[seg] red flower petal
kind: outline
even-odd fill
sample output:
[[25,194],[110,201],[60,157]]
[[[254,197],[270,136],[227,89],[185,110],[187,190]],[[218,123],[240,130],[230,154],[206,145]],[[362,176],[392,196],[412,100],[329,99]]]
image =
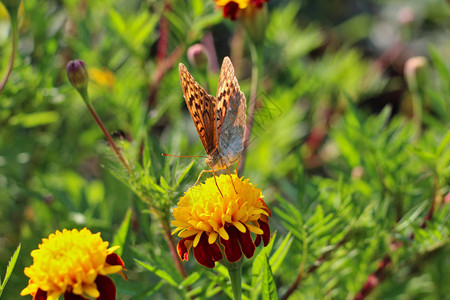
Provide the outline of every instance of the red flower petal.
[[224,246],[225,254],[227,261],[234,263],[235,262],[239,261],[242,256],[242,252],[239,243],[239,237],[238,230],[233,226],[229,226],[231,227],[226,228],[226,230],[229,236],[228,240],[221,238],[220,239],[221,244]]
[[64,299],[67,300],[86,300],[86,298],[81,296],[81,295],[74,294],[71,292],[65,292],[64,295]]
[[259,8],[261,8],[264,3],[270,1],[268,0],[251,0],[251,3]]
[[242,252],[247,258],[251,258],[254,254],[256,247],[252,240],[251,235],[249,230],[247,229],[245,233],[240,232],[237,228],[233,226],[229,226],[226,230],[229,236],[229,240],[225,240],[222,238],[220,238],[220,243],[224,246],[225,252],[226,257],[229,262],[237,262],[242,256]]
[[107,255],[106,259],[106,263],[108,263],[110,265],[121,265],[124,269],[124,263],[123,261],[118,254],[114,253],[110,253],[112,254]]
[[236,20],[239,9],[239,4],[235,2],[231,1],[224,6],[223,11],[223,15],[224,17],[228,17],[232,20]]
[[214,268],[216,261],[220,261],[223,257],[220,248],[217,243],[209,244],[208,239],[206,234],[202,234],[199,242],[197,246],[193,248],[194,257],[196,258],[197,262],[206,267],[210,268]]
[[260,220],[258,221],[260,226],[260,227],[263,231],[264,232],[262,236],[264,246],[267,246],[269,244],[270,240],[270,228],[269,224]]
[[39,288],[33,298],[33,300],[46,300],[47,298],[47,292],[44,291],[40,289]]
[[261,235],[256,235],[254,243],[257,248],[260,244],[262,240],[261,237]]
[[251,234],[249,229],[247,228],[246,232],[244,233],[243,233],[238,230],[237,231],[239,235],[239,242],[241,246],[242,251],[247,258],[251,258],[254,254],[256,247],[252,240]]
[[114,282],[109,277],[102,275],[98,275],[95,281],[97,288],[100,293],[100,296],[96,299],[99,300],[115,300],[116,298],[116,288]]
[[192,246],[195,236],[196,235],[181,239],[178,243],[177,250],[181,260],[188,260],[189,252]]

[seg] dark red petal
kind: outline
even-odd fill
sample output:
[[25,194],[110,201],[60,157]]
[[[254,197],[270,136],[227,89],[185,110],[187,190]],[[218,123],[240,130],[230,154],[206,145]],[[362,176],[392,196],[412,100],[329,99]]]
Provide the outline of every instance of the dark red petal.
[[257,248],[260,244],[262,240],[261,237],[261,235],[256,235],[256,237],[254,243]]
[[220,243],[224,246],[225,254],[227,261],[234,263],[235,262],[239,261],[242,256],[242,252],[239,243],[239,231],[233,226],[229,226],[226,230],[229,236],[229,240],[225,240],[222,238],[220,238]]
[[228,17],[232,20],[236,20],[237,18],[238,13],[239,9],[239,4],[235,2],[231,1],[226,4],[223,9],[223,15],[224,17]]
[[264,218],[268,220],[268,218],[269,217],[272,217],[272,213],[268,206],[267,205],[262,198],[257,199],[263,203],[263,205],[262,209],[266,211],[269,215],[268,217],[267,216],[263,215],[262,214],[261,218]]
[[253,256],[256,249],[256,247],[252,240],[251,234],[248,228],[247,229],[245,233],[243,233],[238,230],[239,237],[239,241],[241,246],[242,251],[247,258],[251,258]]
[[110,253],[106,258],[106,263],[108,263],[110,265],[121,265],[124,269],[124,263],[123,261],[118,254],[114,253]]
[[195,237],[195,236],[196,235],[181,239],[178,243],[177,250],[181,260],[188,260],[189,252],[192,246],[192,242]]
[[261,229],[263,230],[263,234],[262,237],[264,246],[267,246],[269,244],[270,240],[270,228],[269,224],[260,220],[258,221]]
[[263,3],[268,2],[268,0],[251,0],[251,3],[259,8],[262,7]]
[[38,289],[34,297],[33,296],[33,300],[46,300],[47,298],[47,292],[44,291],[40,289]]
[[66,292],[65,291],[63,299],[64,298],[66,300],[86,300],[86,298],[81,296],[81,295],[74,294],[70,292]]
[[215,268],[215,261],[220,261],[223,257],[220,248],[217,243],[209,244],[208,242],[208,238],[206,234],[202,234],[202,235],[198,244],[193,250],[194,256],[196,258],[197,262],[206,267],[211,268]]
[[100,296],[96,299],[99,300],[115,300],[116,298],[116,288],[113,281],[109,277],[102,275],[98,275],[95,281],[98,290],[100,294]]

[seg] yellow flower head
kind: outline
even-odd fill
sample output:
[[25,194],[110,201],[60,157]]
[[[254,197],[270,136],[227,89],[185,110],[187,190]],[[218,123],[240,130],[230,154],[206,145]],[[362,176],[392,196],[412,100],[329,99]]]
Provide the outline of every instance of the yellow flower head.
[[114,87],[115,83],[115,77],[113,72],[106,68],[100,69],[97,68],[93,68],[89,70],[89,77],[95,82],[99,85],[103,87],[110,88],[110,89]]
[[113,281],[105,275],[121,272],[124,268],[123,262],[117,254],[113,253],[118,247],[107,248],[109,243],[101,239],[100,233],[92,234],[90,230],[85,228],[80,231],[76,229],[59,231],[43,239],[38,249],[32,251],[33,263],[30,267],[25,268],[24,273],[30,278],[28,286],[22,290],[21,295],[31,294],[34,299],[41,299],[56,300],[63,293],[64,298],[79,297],[83,298],[90,297],[106,299],[115,298],[115,287]]
[[263,4],[264,3],[270,1],[268,0],[215,0],[217,6],[223,8],[223,16],[226,17],[230,18],[232,20],[236,20],[238,16],[240,11],[247,9],[250,6],[251,9],[256,8],[261,8]]
[[[187,261],[190,248],[194,248],[194,256],[199,263],[210,268],[214,268],[215,262],[222,260],[222,254],[219,245],[223,246],[226,258],[230,262],[237,262],[243,254],[248,258],[253,256],[256,247],[263,240],[265,247],[270,241],[270,230],[267,218],[271,216],[271,211],[262,199],[261,190],[252,185],[248,179],[239,178],[235,175],[221,175],[215,178],[222,193],[222,197],[216,185],[214,177],[207,179],[205,183],[189,189],[180,200],[173,212],[175,220],[171,222],[177,228],[173,233],[180,231],[178,236],[183,238],[178,245],[178,251],[181,258]],[[251,237],[251,232],[257,235],[254,242]]]

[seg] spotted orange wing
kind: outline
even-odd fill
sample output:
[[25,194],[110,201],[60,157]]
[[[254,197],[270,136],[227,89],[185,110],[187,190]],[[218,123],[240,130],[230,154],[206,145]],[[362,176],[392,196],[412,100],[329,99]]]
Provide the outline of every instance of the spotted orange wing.
[[246,125],[246,100],[245,96],[241,91],[237,79],[235,75],[233,66],[229,57],[225,57],[222,64],[217,92],[216,115],[216,126],[217,138],[222,156],[226,157],[228,162],[235,161],[240,155],[243,149],[243,142]]
[[179,74],[184,97],[189,111],[201,141],[206,152],[209,155],[217,149],[217,139],[215,123],[215,115],[216,99],[214,96],[210,95],[197,83],[184,65],[180,62],[179,67]]

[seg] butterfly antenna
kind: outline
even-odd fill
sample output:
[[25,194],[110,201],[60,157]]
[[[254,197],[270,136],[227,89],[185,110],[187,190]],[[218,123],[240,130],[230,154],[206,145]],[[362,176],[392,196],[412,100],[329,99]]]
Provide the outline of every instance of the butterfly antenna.
[[177,157],[182,157],[186,158],[193,157],[207,157],[205,156],[189,156],[177,155],[162,153],[162,156],[166,156]]

